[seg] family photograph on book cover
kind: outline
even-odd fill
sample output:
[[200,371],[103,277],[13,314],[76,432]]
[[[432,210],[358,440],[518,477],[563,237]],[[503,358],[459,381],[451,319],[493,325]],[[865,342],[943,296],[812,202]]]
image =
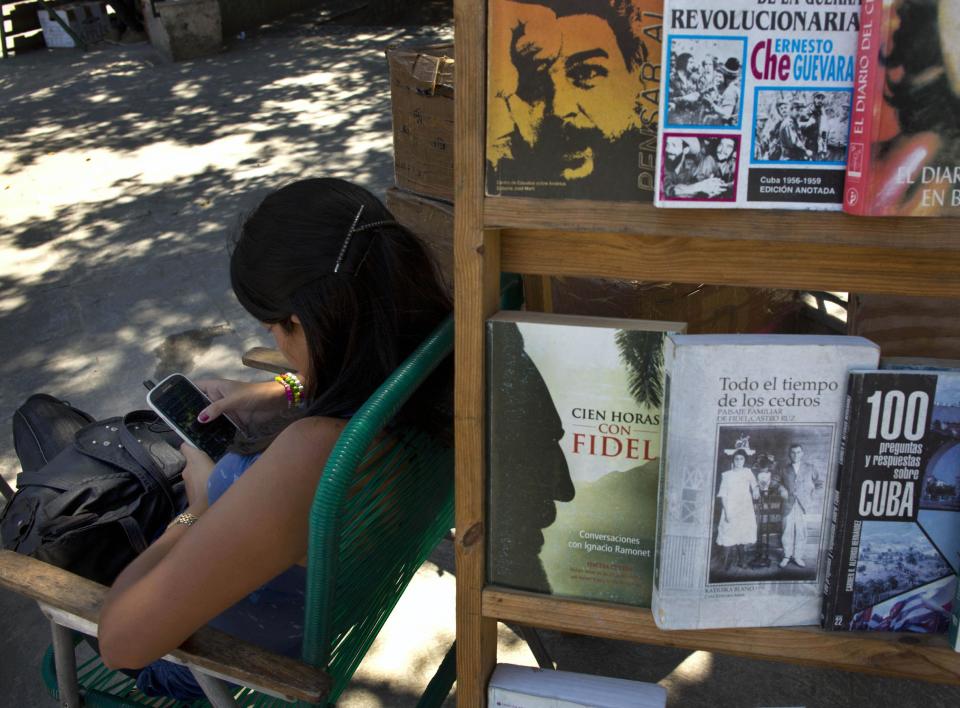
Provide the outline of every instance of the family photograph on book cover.
[[842,166],[846,163],[852,93],[849,89],[827,88],[808,89],[804,88],[756,87],[754,93],[751,162],[755,164],[817,163]]
[[659,120],[662,0],[491,0],[489,7],[486,172],[487,195],[630,201],[651,201],[653,197],[657,126]]
[[740,145],[740,135],[696,133],[665,133],[661,161],[660,198],[664,200],[731,202],[736,199]]
[[815,581],[819,571],[826,499],[825,486],[833,459],[835,426],[828,424],[777,424],[753,426],[718,425],[715,477],[714,508],[708,584],[768,581]]
[[669,80],[666,92],[667,105],[665,127],[678,127],[691,128],[702,127],[738,129],[741,124],[743,105],[744,70],[746,63],[746,38],[720,38],[713,36],[673,36],[668,43],[668,72]]

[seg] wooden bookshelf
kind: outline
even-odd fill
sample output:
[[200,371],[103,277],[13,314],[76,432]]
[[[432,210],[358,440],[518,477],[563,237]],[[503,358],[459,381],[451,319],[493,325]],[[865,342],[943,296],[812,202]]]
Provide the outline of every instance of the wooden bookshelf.
[[834,213],[731,210],[664,210],[636,204],[484,197],[486,34],[486,0],[455,0],[457,50],[455,175],[456,421],[457,693],[459,706],[485,706],[486,683],[496,661],[496,622],[506,621],[595,636],[960,685],[960,655],[949,649],[944,637],[826,632],[815,629],[735,629],[667,632],[656,629],[649,611],[620,605],[568,600],[485,585],[484,320],[498,309],[500,272],[548,275],[588,276],[730,285],[920,295],[960,299],[960,219],[865,219]]
[[482,600],[484,617],[555,630],[685,649],[711,651],[748,657],[915,679],[920,679],[960,685],[960,659],[941,636],[887,633],[845,633],[825,632],[813,627],[720,629],[689,631],[662,631],[657,628],[649,611],[628,606],[557,598],[490,586],[483,591]]

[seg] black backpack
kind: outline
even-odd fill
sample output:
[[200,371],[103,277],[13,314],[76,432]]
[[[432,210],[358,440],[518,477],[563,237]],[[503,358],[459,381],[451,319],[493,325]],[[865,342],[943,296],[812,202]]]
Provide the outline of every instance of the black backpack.
[[147,546],[186,505],[184,485],[181,474],[185,461],[178,449],[181,439],[150,411],[136,411],[125,416],[94,422],[91,416],[43,393],[30,397],[14,414],[14,443],[24,471],[17,477],[18,489],[0,518],[0,534],[4,548],[26,554],[104,584],[111,584],[120,571]]

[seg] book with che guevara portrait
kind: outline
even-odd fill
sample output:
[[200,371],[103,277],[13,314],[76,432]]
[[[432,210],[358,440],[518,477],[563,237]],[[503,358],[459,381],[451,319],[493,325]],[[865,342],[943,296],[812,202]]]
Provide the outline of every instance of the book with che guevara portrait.
[[653,194],[659,96],[663,0],[489,0],[486,168],[486,193],[490,196],[502,196],[650,202]]
[[487,320],[487,358],[488,578],[491,583],[543,593],[645,606],[650,604],[659,469],[659,442],[663,388],[662,351],[666,332],[684,331],[684,324],[607,318],[502,312]]

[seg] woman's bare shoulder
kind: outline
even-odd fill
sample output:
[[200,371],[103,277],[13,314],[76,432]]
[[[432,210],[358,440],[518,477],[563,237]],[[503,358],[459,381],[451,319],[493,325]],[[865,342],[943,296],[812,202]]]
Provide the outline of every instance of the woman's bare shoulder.
[[268,451],[280,449],[289,457],[295,455],[299,452],[315,455],[320,454],[329,454],[346,425],[348,421],[337,418],[318,416],[312,416],[298,420],[287,426],[269,446]]

